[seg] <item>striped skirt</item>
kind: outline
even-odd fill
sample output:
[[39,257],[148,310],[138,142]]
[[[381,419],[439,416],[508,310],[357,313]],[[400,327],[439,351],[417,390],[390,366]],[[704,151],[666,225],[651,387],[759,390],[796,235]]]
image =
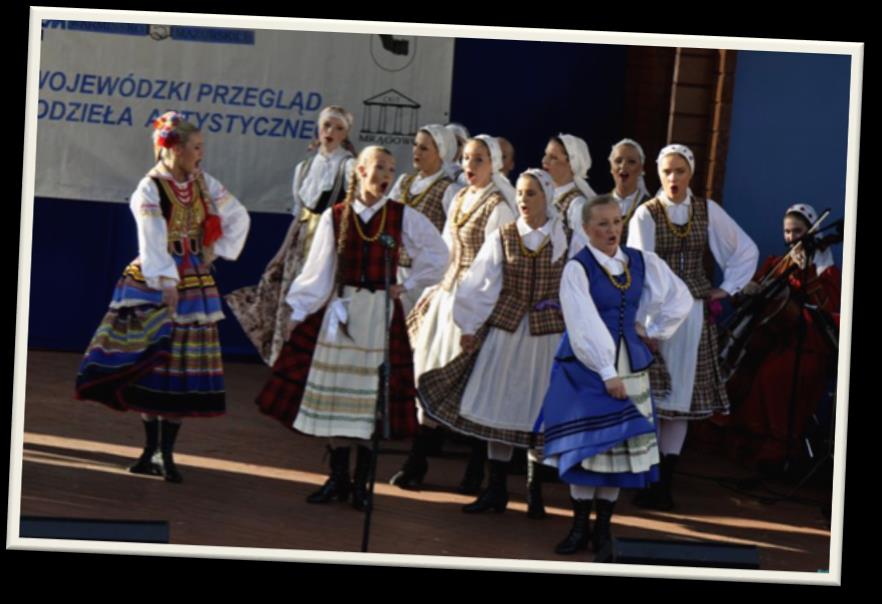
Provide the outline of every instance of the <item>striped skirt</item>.
[[214,416],[225,412],[225,395],[220,345],[215,321],[224,318],[215,282],[197,256],[190,255],[176,258],[181,279],[178,286],[179,300],[174,315],[161,303],[161,291],[148,288],[137,260],[129,265],[116,285],[110,307],[87,348],[76,381],[76,399],[97,401],[117,410],[130,410],[171,417]]

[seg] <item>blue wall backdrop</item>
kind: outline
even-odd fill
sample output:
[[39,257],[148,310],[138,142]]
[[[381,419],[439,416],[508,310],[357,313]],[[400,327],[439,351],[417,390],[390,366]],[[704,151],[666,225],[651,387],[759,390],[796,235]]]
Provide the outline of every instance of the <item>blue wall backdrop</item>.
[[[795,199],[821,207],[834,206],[837,219],[843,212],[849,57],[741,52],[738,59],[731,141],[723,202],[725,207],[757,242],[764,256],[780,249],[780,214]],[[588,180],[599,193],[613,186],[606,159],[611,144],[624,136],[625,47],[604,45],[471,40],[456,41],[450,120],[464,123],[474,135],[482,132],[509,137],[516,149],[516,171],[539,165],[548,137],[563,130],[587,139],[594,162]],[[127,205],[40,198],[35,200],[29,334],[30,347],[83,352],[107,308],[115,280],[127,263],[137,254],[134,222]],[[217,261],[216,276],[222,294],[255,282],[283,239],[291,218],[281,214],[252,213],[252,232],[238,262]],[[226,307],[227,319],[218,324],[226,356],[257,358],[255,351]],[[133,190],[141,174],[132,174]],[[645,150],[651,159],[657,150]]]
[[[819,213],[829,207],[832,212],[825,225],[844,216],[848,112],[851,58],[846,56],[740,51],[737,60],[730,145],[727,161],[723,200],[725,209],[744,227],[760,248],[761,258],[784,251],[782,228],[783,214],[787,207],[798,202],[811,204]],[[834,256],[841,267],[841,246],[834,246]]]

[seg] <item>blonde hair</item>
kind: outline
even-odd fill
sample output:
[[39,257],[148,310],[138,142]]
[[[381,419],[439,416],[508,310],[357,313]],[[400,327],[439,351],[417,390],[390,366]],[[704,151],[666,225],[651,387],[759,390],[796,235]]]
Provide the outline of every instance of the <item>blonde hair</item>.
[[350,179],[347,188],[346,195],[343,201],[344,206],[341,217],[337,239],[337,269],[336,282],[338,287],[342,287],[342,278],[344,266],[344,252],[348,235],[349,219],[352,212],[352,206],[361,184],[357,168],[366,164],[368,158],[382,152],[394,159],[392,152],[387,148],[377,145],[371,145],[363,149],[358,155],[355,168],[350,175]]

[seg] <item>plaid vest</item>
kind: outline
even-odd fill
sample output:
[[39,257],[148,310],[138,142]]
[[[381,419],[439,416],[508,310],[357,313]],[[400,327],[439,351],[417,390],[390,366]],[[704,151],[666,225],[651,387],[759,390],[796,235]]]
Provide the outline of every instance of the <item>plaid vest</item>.
[[[489,218],[496,206],[502,203],[507,203],[501,193],[495,188],[484,194],[465,217],[459,210],[468,188],[464,187],[457,195],[452,204],[451,224],[452,240],[452,248],[451,259],[441,285],[445,290],[450,291],[455,283],[460,281],[474,260],[483,244],[485,237],[484,229]],[[462,219],[466,220],[461,226],[457,226],[457,222]]]
[[[398,252],[402,247],[402,235],[404,206],[388,200],[383,208],[376,212],[365,225],[353,209],[350,213],[343,253],[338,255],[338,284],[354,286],[372,291],[385,289],[384,273],[385,269],[384,254],[385,248],[378,239],[371,242],[361,239],[354,221],[358,220],[365,236],[372,237],[377,234],[385,209],[386,217],[383,232],[394,239],[397,247],[390,252],[392,257],[390,277],[390,284],[396,284],[397,260]],[[335,241],[338,239],[343,212],[346,206],[343,202],[332,207],[332,213]]]
[[[694,298],[699,299],[706,297],[712,287],[704,266],[704,260],[708,245],[708,216],[707,201],[703,198],[693,197],[691,202],[692,214],[691,219],[692,225],[687,237],[677,237],[669,226],[665,208],[661,200],[655,198],[646,203],[656,226],[655,252],[665,261],[675,274],[683,280]],[[684,225],[677,230],[686,229]]]
[[533,258],[523,255],[521,248],[521,239],[516,223],[510,223],[500,228],[502,246],[504,258],[502,291],[492,313],[487,321],[488,325],[511,332],[515,331],[525,315],[529,313],[530,334],[535,336],[564,332],[565,326],[559,299],[560,281],[567,254],[563,254],[556,261],[552,262],[553,247],[550,242]]
[[568,213],[569,207],[575,198],[583,195],[581,191],[575,187],[568,192],[559,200],[554,203],[560,214],[565,234],[568,242],[570,241],[574,230],[574,225],[570,224]]
[[[421,194],[412,197],[409,191],[410,187],[417,176],[417,172],[406,176],[402,183],[400,201],[425,215],[439,231],[439,233],[443,231],[446,216],[442,201],[447,187],[452,183],[451,179],[445,176],[441,176],[434,182]],[[402,247],[399,256],[399,266],[406,267],[412,267],[412,260]]]

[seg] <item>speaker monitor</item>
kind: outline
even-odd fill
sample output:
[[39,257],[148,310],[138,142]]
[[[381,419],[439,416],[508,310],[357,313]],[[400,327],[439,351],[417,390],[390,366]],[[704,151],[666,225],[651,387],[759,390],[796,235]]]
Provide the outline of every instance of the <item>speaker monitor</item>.
[[615,538],[612,544],[609,561],[617,563],[725,568],[746,569],[759,569],[759,553],[756,547],[723,543],[627,539]]
[[155,543],[169,543],[169,522],[163,521],[102,520],[41,517],[23,517],[20,522],[20,538],[31,538],[63,539]]

